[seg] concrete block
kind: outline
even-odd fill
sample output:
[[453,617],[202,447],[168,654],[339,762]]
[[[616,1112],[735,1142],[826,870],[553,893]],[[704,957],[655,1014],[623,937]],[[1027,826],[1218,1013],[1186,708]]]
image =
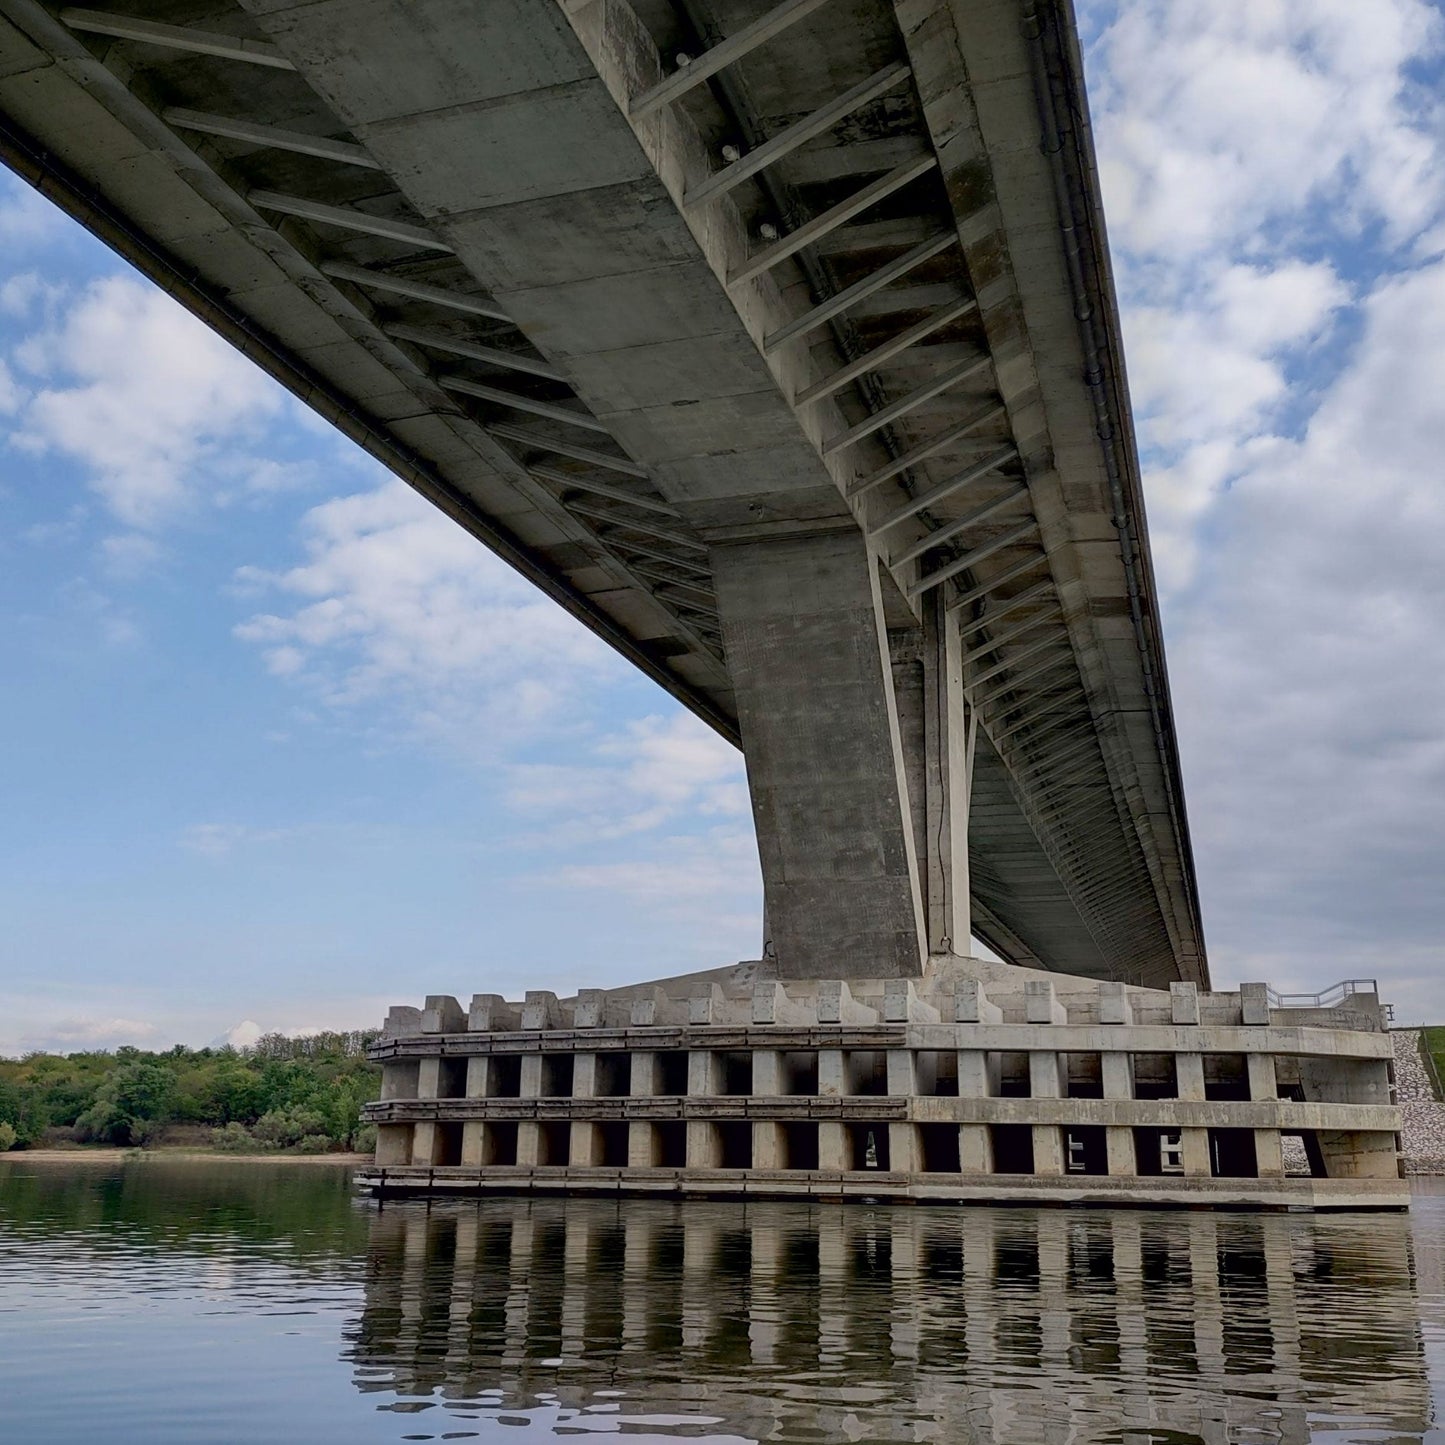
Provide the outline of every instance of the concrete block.
[[1280,1132],[1275,1129],[1255,1129],[1254,1134],[1257,1171],[1260,1178],[1284,1178],[1284,1171]]
[[416,1035],[422,1033],[422,1012],[418,1008],[402,1006],[393,1006],[388,1012],[382,1031],[383,1038],[402,1038]]
[[753,1075],[752,1082],[752,1091],[754,1095],[767,1097],[782,1095],[781,1065],[782,1061],[780,1053],[775,1050],[754,1050],[752,1056]]
[[448,1033],[465,1031],[466,1018],[457,1000],[450,996],[427,996],[421,1018],[421,1033]]
[[956,990],[954,1014],[955,1021],[961,1023],[1001,1023],[1003,1019],[1002,1009],[989,1000],[983,985],[978,980],[960,979]]
[[964,1174],[988,1174],[993,1172],[992,1148],[988,1128],[983,1125],[964,1124],[960,1126],[960,1167]]
[[921,1152],[917,1128],[914,1124],[906,1122],[893,1122],[888,1125],[889,1163],[890,1172],[918,1173],[922,1165]]
[[901,978],[885,979],[883,1014],[885,1022],[939,1022],[939,1010],[919,995],[913,980]]
[[379,1167],[405,1167],[411,1163],[413,1127],[409,1124],[383,1124],[378,1126],[375,1162]]
[[1106,1052],[1101,1055],[1101,1071],[1104,1099],[1130,1099],[1133,1095],[1132,1063],[1129,1054],[1118,1052]]
[[601,1162],[601,1134],[596,1122],[578,1121],[572,1124],[569,1145],[569,1163],[575,1167],[597,1167]]
[[846,980],[827,979],[820,982],[818,996],[818,1022],[823,1023],[848,1024],[864,1024],[877,1022],[877,1011],[855,1000]]
[[1176,982],[1170,983],[1171,1021],[1177,1025],[1198,1025],[1200,1021],[1199,995],[1197,985],[1192,982]]
[[693,1024],[710,1024],[721,1021],[722,1009],[725,1001],[721,988],[712,983],[705,991],[688,996],[688,1023]]
[[1064,1175],[1063,1132],[1057,1125],[1033,1125],[1034,1174],[1038,1176],[1055,1177]]
[[847,1143],[843,1124],[836,1121],[824,1120],[818,1124],[819,1154],[819,1169],[839,1173],[847,1168]]
[[661,989],[654,988],[643,991],[633,998],[630,1015],[630,1023],[635,1026],[653,1026],[657,1021],[657,1016],[663,997]]
[[887,1054],[887,1093],[892,1096],[912,1097],[917,1091],[916,1070],[916,1056],[912,1050],[889,1050]]
[[528,1053],[521,1056],[519,1096],[523,1098],[536,1098],[542,1096],[542,1083],[543,1061],[540,1053]]
[[686,1124],[686,1163],[688,1169],[715,1169],[721,1166],[721,1139],[715,1125],[711,1122],[691,1120]]
[[1054,1051],[1036,1051],[1029,1052],[1030,1097],[1035,1098],[1058,1098],[1062,1096],[1062,1056]]
[[629,1086],[629,1093],[635,1097],[651,1097],[657,1094],[657,1055],[653,1051],[632,1051]]
[[690,1096],[714,1095],[720,1092],[721,1074],[719,1057],[712,1051],[703,1049],[690,1051],[688,1062],[688,1092]]
[[764,1121],[753,1124],[753,1168],[759,1170],[775,1170],[785,1168],[785,1151],[782,1125],[771,1121]]
[[463,1125],[462,1134],[461,1163],[463,1167],[478,1168],[482,1167],[484,1160],[484,1124],[480,1122],[468,1122]]
[[597,989],[582,989],[578,992],[574,1014],[573,1026],[578,1029],[601,1027],[605,1021],[607,994],[605,990]]
[[541,1148],[541,1126],[536,1120],[523,1120],[518,1123],[516,1164],[522,1167],[537,1167],[540,1162]]
[[479,1032],[493,1032],[518,1028],[520,1021],[520,1010],[517,1005],[509,1004],[502,996],[494,994],[475,994],[472,999],[468,1015],[468,1030]]
[[1208,1142],[1208,1130],[1204,1128],[1185,1127],[1181,1131],[1184,1172],[1186,1177],[1210,1177],[1212,1173]]
[[557,996],[552,992],[544,990],[530,990],[526,993],[521,1013],[521,1028],[525,1030],[542,1030],[560,1028],[562,1021]]
[[834,1049],[820,1049],[818,1055],[818,1094],[823,1097],[837,1097],[847,1093],[845,1063],[843,1051]]
[[967,1098],[988,1098],[993,1091],[990,1087],[987,1064],[987,1055],[984,1050],[964,1049],[958,1051],[957,1067],[959,1096]]
[[440,1057],[430,1057],[419,1060],[417,1088],[417,1097],[423,1099],[435,1099],[440,1097],[440,1083],[441,1061]]
[[1054,985],[1050,980],[1028,980],[1025,984],[1025,1005],[1027,1022],[1034,1024],[1062,1024],[1067,1022],[1067,1012],[1057,998]]
[[628,1138],[628,1167],[633,1168],[651,1168],[656,1162],[654,1126],[647,1121],[634,1121],[629,1123]]
[[1268,986],[1261,982],[1241,983],[1239,990],[1242,1022],[1245,1026],[1267,1026],[1271,1022],[1268,992]]
[[1246,1056],[1249,1082],[1249,1095],[1251,1100],[1272,1100],[1278,1097],[1277,1073],[1274,1055],[1259,1053],[1251,1053]]
[[596,1096],[597,1054],[588,1052],[579,1052],[574,1055],[572,1097],[580,1099],[588,1099]]

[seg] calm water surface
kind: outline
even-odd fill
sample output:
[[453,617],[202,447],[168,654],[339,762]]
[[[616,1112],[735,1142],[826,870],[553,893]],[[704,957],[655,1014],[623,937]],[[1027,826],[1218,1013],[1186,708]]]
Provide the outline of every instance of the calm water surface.
[[545,1200],[378,1207],[352,1198],[346,1171],[327,1166],[142,1160],[41,1164],[15,1157],[0,1164],[0,1441],[44,1445],[60,1442],[379,1442],[476,1439],[527,1442],[609,1432],[642,1441],[1176,1442],[1445,1441],[1433,1401],[1445,1401],[1445,1193],[1420,1192],[1411,1217],[915,1209]]

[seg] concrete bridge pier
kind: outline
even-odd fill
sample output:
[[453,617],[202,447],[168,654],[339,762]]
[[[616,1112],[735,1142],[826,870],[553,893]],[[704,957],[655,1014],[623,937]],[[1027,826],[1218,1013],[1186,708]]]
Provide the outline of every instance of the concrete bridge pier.
[[710,555],[724,640],[731,668],[764,879],[769,937],[782,977],[918,976],[929,952],[968,951],[967,799],[971,767],[971,724],[963,694],[956,625],[939,605],[920,627],[901,604],[864,539],[851,529],[714,544]]

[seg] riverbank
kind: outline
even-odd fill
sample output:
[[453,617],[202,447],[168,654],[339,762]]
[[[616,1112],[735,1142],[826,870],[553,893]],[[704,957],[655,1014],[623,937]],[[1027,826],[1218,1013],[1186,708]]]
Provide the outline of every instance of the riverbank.
[[141,1149],[125,1147],[97,1146],[57,1149],[35,1149],[11,1151],[0,1155],[0,1164],[26,1162],[44,1164],[129,1161],[133,1160],[171,1162],[203,1161],[208,1163],[225,1162],[272,1165],[277,1164],[358,1168],[374,1163],[374,1155],[354,1152],[317,1154],[263,1153],[240,1153],[192,1148],[169,1148]]

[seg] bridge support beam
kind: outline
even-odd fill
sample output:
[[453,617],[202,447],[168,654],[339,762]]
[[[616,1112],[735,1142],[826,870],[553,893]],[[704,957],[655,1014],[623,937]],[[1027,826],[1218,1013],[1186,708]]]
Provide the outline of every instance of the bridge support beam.
[[922,628],[887,629],[877,561],[857,534],[831,533],[715,545],[711,557],[727,657],[733,678],[761,858],[770,938],[783,977],[915,976],[928,952],[968,951],[967,802],[974,728],[961,694],[957,624],[937,607]]

